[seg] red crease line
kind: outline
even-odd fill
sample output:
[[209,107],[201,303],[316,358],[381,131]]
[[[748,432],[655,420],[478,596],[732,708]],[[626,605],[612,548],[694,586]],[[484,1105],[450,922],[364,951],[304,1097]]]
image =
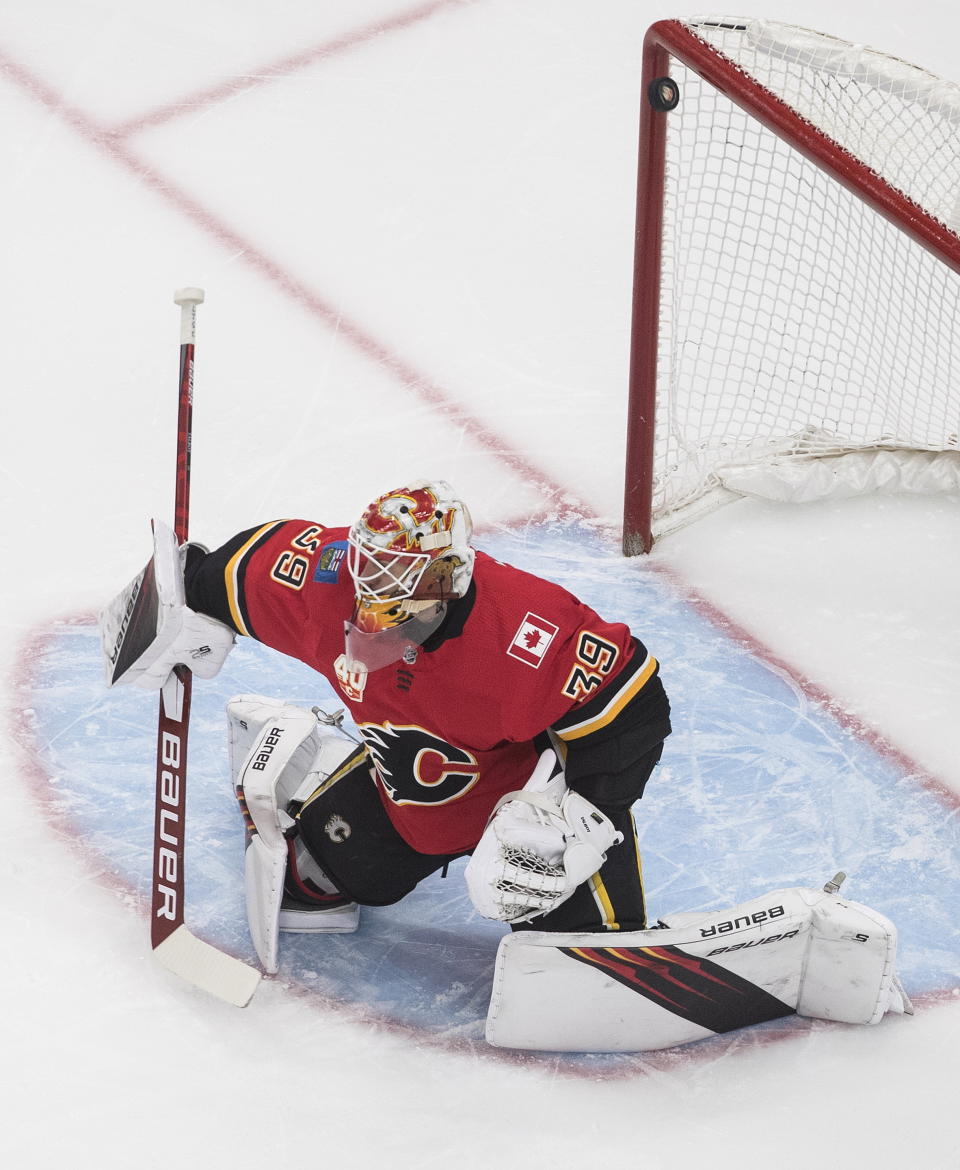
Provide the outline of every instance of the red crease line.
[[[98,147],[230,250],[241,254],[247,263],[307,311],[346,338],[356,349],[389,371],[407,389],[448,420],[544,495],[544,510],[552,506],[554,519],[596,519],[595,512],[533,465],[507,441],[473,417],[430,380],[292,276],[233,229],[225,225],[183,191],[135,156],[114,133],[101,127],[77,109],[68,105],[60,94],[0,49],[0,70],[36,100],[73,127],[85,140]],[[829,712],[838,723],[895,764],[952,809],[960,808],[960,795],[848,711],[822,687],[814,683],[707,600],[688,588],[678,576],[653,560],[649,564],[673,584],[674,589],[714,625],[739,640],[754,656],[787,674],[810,700]],[[464,0],[437,0],[434,9],[444,3]]]
[[904,774],[938,799],[951,811],[960,810],[960,794],[930,772],[904,751],[896,746],[850,711],[823,687],[810,679],[792,663],[781,657],[710,601],[692,589],[676,571],[654,560],[651,565],[671,586],[678,595],[725,635],[741,645],[751,654],[775,670],[789,677],[805,697],[819,708],[827,712],[838,725],[866,744],[881,757],[889,760]]

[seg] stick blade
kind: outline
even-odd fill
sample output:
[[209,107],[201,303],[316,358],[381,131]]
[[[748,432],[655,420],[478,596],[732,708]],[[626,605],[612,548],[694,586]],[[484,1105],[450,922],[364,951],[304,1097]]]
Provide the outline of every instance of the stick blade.
[[184,925],[180,926],[154,948],[154,955],[162,965],[188,982],[224,1001],[243,1008],[249,1003],[261,980],[261,973],[242,961],[223,952],[193,935]]

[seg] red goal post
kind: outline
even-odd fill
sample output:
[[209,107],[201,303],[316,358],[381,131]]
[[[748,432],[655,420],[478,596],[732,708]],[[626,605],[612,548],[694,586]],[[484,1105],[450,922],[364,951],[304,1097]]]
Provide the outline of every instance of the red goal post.
[[714,18],[660,21],[650,28],[644,43],[623,542],[627,555],[649,550],[655,538],[740,493],[799,499],[892,486],[929,490],[960,487],[960,88],[901,60],[818,33],[772,22]]

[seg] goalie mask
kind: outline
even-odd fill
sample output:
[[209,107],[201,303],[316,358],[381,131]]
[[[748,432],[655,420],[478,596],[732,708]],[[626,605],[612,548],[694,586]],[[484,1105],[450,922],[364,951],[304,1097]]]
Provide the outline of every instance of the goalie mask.
[[468,510],[443,481],[420,481],[382,495],[370,504],[348,534],[348,566],[355,588],[356,602],[352,621],[345,623],[347,669],[372,671],[395,661],[424,642],[441,625],[449,601],[464,596],[471,581],[475,554],[470,546],[471,524]]

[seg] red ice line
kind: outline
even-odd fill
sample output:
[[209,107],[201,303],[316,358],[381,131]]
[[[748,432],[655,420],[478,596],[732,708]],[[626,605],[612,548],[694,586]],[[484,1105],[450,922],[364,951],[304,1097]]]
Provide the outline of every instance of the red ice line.
[[[714,1037],[695,1046],[634,1054],[612,1068],[574,1065],[559,1055],[551,1059],[543,1055],[493,1048],[461,1037],[448,1038],[292,982],[283,985],[285,992],[306,1003],[310,1008],[332,1011],[353,1022],[371,1023],[386,1032],[411,1038],[417,1045],[464,1055],[481,1056],[496,1064],[533,1068],[539,1072],[575,1080],[620,1081],[640,1076],[657,1075],[684,1067],[728,1059],[737,1049],[761,1049],[778,1042],[799,1042],[812,1033],[837,1026],[823,1021],[796,1017],[787,1031],[738,1032]],[[63,804],[59,802],[39,753],[27,697],[36,693],[37,677],[50,646],[64,627],[89,625],[94,615],[77,614],[52,622],[28,635],[16,660],[14,675],[14,701],[10,710],[13,738],[23,753],[26,778],[39,805],[44,808],[48,820],[87,868],[96,855],[72,822]],[[127,880],[105,868],[95,875],[98,884],[137,901],[139,914],[146,919],[150,905]],[[916,1009],[924,1010],[957,1000],[950,988],[921,994],[912,1000]]]
[[936,797],[952,812],[960,810],[960,794],[931,773],[905,752],[894,745],[879,732],[846,708],[824,688],[810,679],[792,663],[781,657],[711,602],[691,589],[674,571],[653,560],[652,567],[671,584],[673,591],[707,619],[710,623],[767,665],[787,675],[805,697],[818,707],[827,711],[840,726],[868,745],[880,756],[889,760],[908,777]]
[[[496,458],[539,487],[552,501],[554,515],[591,517],[592,513],[500,437],[451,400],[445,392],[355,323],[344,318],[324,300],[129,150],[122,140],[143,129],[160,124],[342,52],[382,34],[411,26],[452,3],[465,4],[472,0],[435,0],[429,3],[267,66],[246,77],[230,79],[108,130],[65,102],[59,93],[0,49],[0,70],[36,100],[65,120],[81,137],[110,156],[229,249],[241,252],[249,264],[311,314],[346,337],[358,350],[391,372],[403,385],[441,415],[456,424]],[[716,607],[674,582],[690,603],[761,658],[784,669],[810,699],[827,708],[838,721],[887,756],[952,807],[960,807],[960,797],[854,717],[844,712],[833,698],[736,625]],[[16,706],[14,736],[25,753],[29,778],[37,796],[69,841],[80,849],[81,842],[50,797],[49,778],[40,763],[25,709]],[[612,1079],[654,1071],[661,1063],[668,1069],[695,1054],[683,1053],[646,1053],[644,1059],[612,1074]],[[49,628],[32,638],[31,653],[20,655],[15,690],[21,695],[27,693],[33,666],[41,659],[37,644],[50,636]],[[927,1007],[952,998],[947,992],[921,996],[917,1005]],[[525,1055],[493,1051],[507,1063],[526,1064]],[[786,1037],[766,1033],[752,1039],[755,1046]],[[558,1060],[553,1068],[554,1074],[581,1075]],[[324,1004],[342,1011],[344,1005],[332,999]],[[465,1046],[455,1043],[437,1045],[460,1050]],[[705,1049],[699,1054],[709,1059],[714,1053]],[[110,886],[109,875],[99,875]]]
[[177,117],[216,103],[354,48],[382,35],[407,28],[432,16],[439,11],[452,5],[463,6],[474,0],[432,0],[419,7],[378,20],[316,46],[297,52],[243,76],[234,76],[170,103],[113,128],[112,133],[117,136],[128,136],[146,128],[162,124]]
[[[535,465],[505,439],[458,404],[440,386],[287,271],[251,241],[217,217],[176,184],[136,155],[117,132],[100,126],[80,110],[68,104],[55,89],[0,49],[0,69],[27,93],[70,125],[82,138],[106,154],[232,252],[240,253],[247,264],[315,317],[350,342],[358,351],[394,376],[400,384],[521,477],[536,486],[548,500],[534,520],[551,512],[561,518],[590,515],[589,508]],[[440,0],[393,24],[401,28],[411,23],[414,15],[420,20],[452,0]],[[369,38],[375,30],[372,25],[363,35]]]
[[[547,499],[540,513],[528,517],[532,522],[551,514],[563,519],[574,517],[596,518],[593,511],[526,458],[505,439],[474,417],[436,384],[360,326],[349,319],[234,229],[225,224],[179,187],[136,156],[123,140],[138,130],[164,122],[360,45],[381,34],[411,27],[451,5],[465,5],[473,0],[432,0],[422,6],[373,23],[318,46],[287,57],[246,77],[227,80],[112,129],[101,127],[81,111],[67,104],[59,93],[0,49],[0,70],[36,100],[65,120],[79,135],[111,157],[230,250],[241,253],[249,265],[313,316],[345,337],[356,349],[392,374],[402,385],[524,479],[538,487]],[[674,587],[711,621],[750,649],[756,656],[785,671],[811,701],[825,708],[843,726],[891,760],[952,808],[960,807],[960,796],[844,708],[836,699],[730,619],[715,606],[674,580]],[[669,579],[673,575],[652,562]]]

